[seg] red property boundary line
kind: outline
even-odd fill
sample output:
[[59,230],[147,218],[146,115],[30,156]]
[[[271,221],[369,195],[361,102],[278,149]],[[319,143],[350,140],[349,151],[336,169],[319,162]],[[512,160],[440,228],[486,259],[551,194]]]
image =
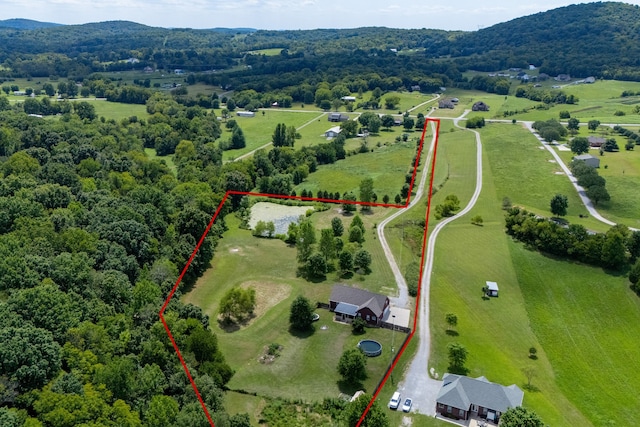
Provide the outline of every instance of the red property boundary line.
[[340,200],[250,192],[227,191],[224,196],[201,237],[159,312],[159,317],[175,350],[183,368],[211,426],[215,427],[214,423],[201,395],[164,317],[164,313],[185,275],[201,245],[230,195],[242,195],[258,197],[263,197],[332,203],[348,204],[405,209],[409,206],[418,168],[424,145],[424,140],[429,122],[436,123],[435,139],[431,166],[427,208],[425,218],[420,268],[413,326],[409,336],[394,358],[392,363],[374,392],[372,397],[355,427],[359,427],[382,389],[403,353],[415,334],[418,317],[418,311],[421,293],[426,244],[428,232],[436,158],[439,139],[440,120],[426,117],[419,145],[415,159],[409,191],[405,205],[354,201],[350,200]]

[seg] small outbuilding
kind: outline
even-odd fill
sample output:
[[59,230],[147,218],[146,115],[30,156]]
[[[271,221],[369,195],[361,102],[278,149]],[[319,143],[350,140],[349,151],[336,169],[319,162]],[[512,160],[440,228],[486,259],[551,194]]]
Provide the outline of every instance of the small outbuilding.
[[255,112],[247,111],[238,111],[237,114],[238,117],[255,117]]
[[485,293],[486,296],[493,297],[498,297],[499,287],[498,289],[498,284],[495,282],[490,281],[486,281],[486,285],[484,289]]
[[599,168],[600,163],[600,159],[597,157],[593,156],[589,154],[584,154],[582,155],[576,156],[575,155],[574,160],[578,161],[582,161],[588,166],[595,168]]

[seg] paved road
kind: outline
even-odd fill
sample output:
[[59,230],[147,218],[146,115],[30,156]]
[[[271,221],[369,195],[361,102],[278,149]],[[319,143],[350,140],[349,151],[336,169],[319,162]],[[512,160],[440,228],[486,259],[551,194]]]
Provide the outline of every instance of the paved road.
[[[430,235],[426,249],[426,263],[423,271],[421,297],[418,308],[419,312],[419,348],[404,377],[398,388],[403,396],[414,398],[413,411],[427,415],[434,415],[436,398],[441,386],[442,382],[431,378],[428,371],[431,339],[429,324],[429,304],[431,275],[433,268],[435,245],[438,234],[446,225],[469,212],[477,201],[482,189],[482,146],[479,133],[472,130],[476,139],[477,164],[476,187],[473,195],[468,204],[457,214],[438,223]],[[468,109],[458,118],[454,119],[454,124],[462,129],[457,123],[468,113]]]
[[427,156],[423,164],[423,169],[421,178],[415,195],[406,209],[399,209],[397,212],[380,222],[377,228],[378,238],[381,244],[388,262],[393,272],[399,291],[399,296],[390,298],[391,302],[397,307],[408,308],[409,302],[408,288],[404,277],[399,268],[389,246],[384,233],[386,225],[401,215],[407,212],[408,209],[419,203],[422,197],[429,172],[428,166],[431,162],[436,139],[435,123],[431,122],[433,136]]

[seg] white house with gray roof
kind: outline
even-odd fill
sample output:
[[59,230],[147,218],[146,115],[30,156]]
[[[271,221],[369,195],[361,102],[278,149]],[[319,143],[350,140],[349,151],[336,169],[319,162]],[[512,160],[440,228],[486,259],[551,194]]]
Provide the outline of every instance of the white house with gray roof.
[[483,376],[475,378],[446,373],[443,378],[443,384],[436,398],[436,413],[447,417],[466,420],[474,416],[486,419],[493,422],[498,423],[500,416],[510,408],[521,406],[524,394],[522,390],[514,384],[507,387],[489,381]]

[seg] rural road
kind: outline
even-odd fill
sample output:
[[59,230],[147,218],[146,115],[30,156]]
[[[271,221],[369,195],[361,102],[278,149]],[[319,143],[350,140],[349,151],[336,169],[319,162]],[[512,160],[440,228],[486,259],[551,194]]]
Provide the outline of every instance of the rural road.
[[423,164],[423,172],[415,194],[407,208],[397,210],[397,212],[381,221],[377,228],[378,237],[388,262],[392,270],[399,289],[399,297],[390,299],[394,306],[404,308],[408,308],[409,298],[407,285],[404,277],[392,253],[385,236],[384,231],[387,224],[395,219],[420,202],[423,194],[427,178],[429,174],[429,170],[428,166],[431,162],[436,139],[435,123],[431,121],[431,125],[433,132],[433,136],[425,162]]
[[[467,205],[456,215],[445,219],[438,223],[429,236],[426,252],[426,263],[423,271],[421,297],[418,305],[419,315],[419,348],[405,375],[404,380],[399,383],[398,389],[404,397],[412,397],[414,411],[426,415],[434,415],[436,398],[443,382],[430,378],[428,362],[429,361],[431,338],[429,324],[429,310],[430,284],[433,267],[435,247],[436,240],[439,233],[446,225],[469,212],[477,201],[482,189],[482,145],[480,136],[478,132],[471,130],[475,135],[476,143],[476,185],[474,193]],[[468,111],[454,120],[454,126],[467,130],[458,125],[458,121],[464,118]]]
[[[556,162],[562,169],[575,188],[583,203],[592,217],[608,225],[612,226],[616,225],[616,223],[604,217],[596,210],[594,205],[590,199],[586,195],[586,189],[585,189],[577,183],[577,179],[571,172],[568,166],[566,165],[558,154],[549,143],[545,142],[533,128],[533,122],[527,121],[526,122],[522,122],[526,127],[551,154],[554,158]],[[630,230],[635,231],[639,230],[635,228],[629,227]]]

